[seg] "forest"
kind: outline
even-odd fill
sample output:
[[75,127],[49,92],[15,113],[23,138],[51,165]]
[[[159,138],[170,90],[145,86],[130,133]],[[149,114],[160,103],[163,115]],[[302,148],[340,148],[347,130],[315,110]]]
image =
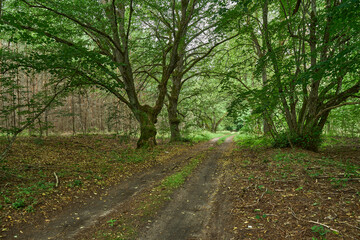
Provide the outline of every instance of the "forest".
[[[0,238],[13,239],[275,239],[295,238],[306,239],[357,239],[360,234],[360,0],[61,0],[0,0],[0,226]],[[175,210],[175,206],[183,206],[182,197],[200,209],[187,216],[188,209]],[[58,230],[62,222],[71,222],[67,230]]]

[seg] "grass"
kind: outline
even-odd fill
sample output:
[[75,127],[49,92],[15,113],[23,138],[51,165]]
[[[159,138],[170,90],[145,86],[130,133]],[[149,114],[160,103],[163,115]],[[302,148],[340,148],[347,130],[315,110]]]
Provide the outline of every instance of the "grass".
[[354,178],[360,178],[360,166],[354,164],[348,161],[344,162],[338,161],[334,161],[333,159],[324,157],[320,158],[314,158],[309,155],[305,153],[301,153],[283,152],[279,151],[270,156],[270,161],[268,158],[264,159],[264,163],[266,163],[274,167],[273,173],[276,175],[276,179],[280,178],[285,179],[298,176],[298,171],[302,171],[306,173],[310,178],[324,178],[329,180],[331,184],[335,187],[347,187],[347,182]]
[[[268,136],[261,136],[242,133],[243,134],[238,134],[234,139],[234,140],[239,146],[252,149],[260,148],[264,148],[272,147],[274,144],[274,140]],[[337,137],[324,135],[323,137],[322,135],[322,142],[320,148],[321,149],[323,149],[329,147],[338,145],[344,142],[344,139]]]
[[199,164],[200,162],[199,158],[195,158],[191,160],[189,164],[188,164],[180,171],[171,175],[163,180],[160,186],[159,185],[157,190],[162,190],[166,192],[168,191],[172,192],[171,191],[179,187],[184,183],[186,179]]
[[217,141],[217,142],[218,145],[222,145],[220,144],[224,143],[224,141],[231,135],[227,135],[222,137]]
[[[296,176],[298,174],[294,174],[296,168],[301,169],[311,178],[320,178],[318,177],[329,179],[330,183],[335,187],[347,187],[347,182],[354,178],[360,178],[360,166],[356,165],[349,161],[341,162],[343,161],[334,161],[334,159],[324,157],[320,158],[314,158],[309,155],[305,153],[299,153],[283,152],[279,151],[271,156],[270,164],[276,165],[276,171],[274,171],[283,177],[281,178],[287,178],[292,175]],[[269,162],[267,158],[264,162]]]
[[142,211],[145,215],[149,216],[153,215],[160,206],[166,201],[170,199],[170,196],[174,191],[176,189],[183,185],[187,178],[199,164],[201,162],[200,157],[196,157],[198,158],[193,158],[190,162],[179,171],[169,176],[162,180],[160,184],[153,189],[149,199],[142,207]]
[[235,136],[234,140],[237,144],[238,145],[242,147],[251,148],[272,147],[272,140],[268,137],[252,135],[244,134],[237,134],[239,135]]
[[321,144],[320,148],[324,148],[338,144],[342,142],[340,139],[333,136],[328,136],[324,135],[326,136],[322,136],[322,140],[323,140]]
[[221,137],[225,135],[227,135],[231,133],[228,131],[223,131],[215,133],[210,132],[206,131],[201,131],[203,132],[193,132],[189,134],[184,135],[184,139],[185,139],[188,141],[196,143],[202,141],[208,141],[214,138]]

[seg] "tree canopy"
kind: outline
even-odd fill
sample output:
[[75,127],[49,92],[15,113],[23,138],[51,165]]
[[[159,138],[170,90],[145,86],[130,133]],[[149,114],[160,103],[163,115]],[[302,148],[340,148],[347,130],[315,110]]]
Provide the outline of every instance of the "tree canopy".
[[[180,130],[183,123],[187,124],[186,114],[191,112],[193,124],[215,131],[225,117],[224,125],[241,126],[251,119],[256,119],[263,128],[263,132],[280,141],[279,145],[295,145],[316,151],[319,144],[321,134],[333,110],[343,106],[359,104],[360,80],[359,76],[360,36],[359,16],[360,2],[355,0],[289,0],[285,1],[259,0],[254,1],[214,0],[135,1],[131,0],[66,0],[62,1],[46,0],[2,0],[0,25],[1,39],[1,86],[10,93],[21,87],[14,74],[20,72],[49,74],[48,87],[36,101],[49,108],[48,100],[57,98],[59,89],[65,94],[79,88],[95,87],[114,96],[132,112],[140,127],[139,147],[156,145],[156,124],[165,104],[172,141],[181,140]],[[1,112],[5,117],[10,111],[4,108]],[[42,114],[39,107],[34,116]],[[6,102],[6,95],[4,90],[2,96]],[[26,126],[32,125],[31,117]]]

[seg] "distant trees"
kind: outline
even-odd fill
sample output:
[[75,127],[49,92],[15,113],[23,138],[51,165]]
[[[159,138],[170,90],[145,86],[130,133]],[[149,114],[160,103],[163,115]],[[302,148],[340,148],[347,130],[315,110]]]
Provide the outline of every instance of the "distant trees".
[[[13,46],[9,44],[5,48],[3,45],[0,51],[1,55],[0,62],[1,66],[0,71],[0,132],[5,133],[8,137],[8,145],[0,155],[0,162],[4,159],[16,138],[19,134],[28,128],[30,136],[36,124],[41,134],[48,129],[49,125],[48,118],[48,109],[56,105],[69,88],[69,78],[57,79],[53,79],[46,73],[37,74],[29,69],[26,71],[20,71],[18,67],[12,67],[22,63],[16,61],[19,49],[17,45]],[[53,86],[49,86],[47,81],[52,82]]]
[[171,137],[171,141],[177,141],[181,140],[181,135],[179,127],[181,121],[178,115],[178,106],[181,92],[185,83],[191,79],[206,74],[207,70],[197,67],[202,61],[207,60],[210,62],[209,58],[215,56],[218,52],[218,48],[219,46],[236,37],[237,33],[227,36],[219,33],[214,30],[218,27],[219,18],[217,17],[219,8],[218,1],[208,0],[206,1],[199,1],[201,6],[197,8],[193,18],[193,24],[190,25],[187,31],[187,34],[184,40],[184,44],[179,49],[179,58],[177,66],[171,76],[171,87],[167,96],[168,100],[167,110],[168,114]]
[[[0,46],[0,136],[7,136],[7,145],[2,145],[0,149],[0,161],[4,159],[18,135],[24,132],[31,136],[36,136],[40,137],[44,135],[48,136],[50,131],[54,133],[86,133],[104,131],[120,131],[126,134],[135,134],[138,128],[132,113],[123,104],[119,104],[119,101],[102,90],[96,89],[72,80],[73,75],[63,75],[61,79],[56,75],[52,74],[48,71],[41,68],[41,65],[32,65],[27,54],[31,51],[32,46],[15,43],[8,41],[4,41],[8,36],[4,34]],[[120,119],[113,119],[114,115],[120,116]]]
[[226,108],[229,104],[232,98],[225,92],[221,91],[220,80],[209,76],[197,77],[186,82],[187,86],[182,93],[179,99],[179,109],[185,122],[185,127],[192,129],[203,129],[212,132],[217,132],[220,125],[227,116],[227,112]]

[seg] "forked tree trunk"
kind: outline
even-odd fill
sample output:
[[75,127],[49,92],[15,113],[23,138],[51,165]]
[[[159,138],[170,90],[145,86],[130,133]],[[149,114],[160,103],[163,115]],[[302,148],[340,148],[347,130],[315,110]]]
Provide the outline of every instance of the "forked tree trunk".
[[[318,151],[321,141],[321,135],[326,122],[330,113],[330,110],[321,112],[317,111],[315,115],[311,114],[307,115],[304,122],[297,122],[296,128],[289,128],[291,140],[289,141],[294,141],[293,144],[298,147],[309,150],[314,151]],[[289,127],[291,125],[288,123]]]

